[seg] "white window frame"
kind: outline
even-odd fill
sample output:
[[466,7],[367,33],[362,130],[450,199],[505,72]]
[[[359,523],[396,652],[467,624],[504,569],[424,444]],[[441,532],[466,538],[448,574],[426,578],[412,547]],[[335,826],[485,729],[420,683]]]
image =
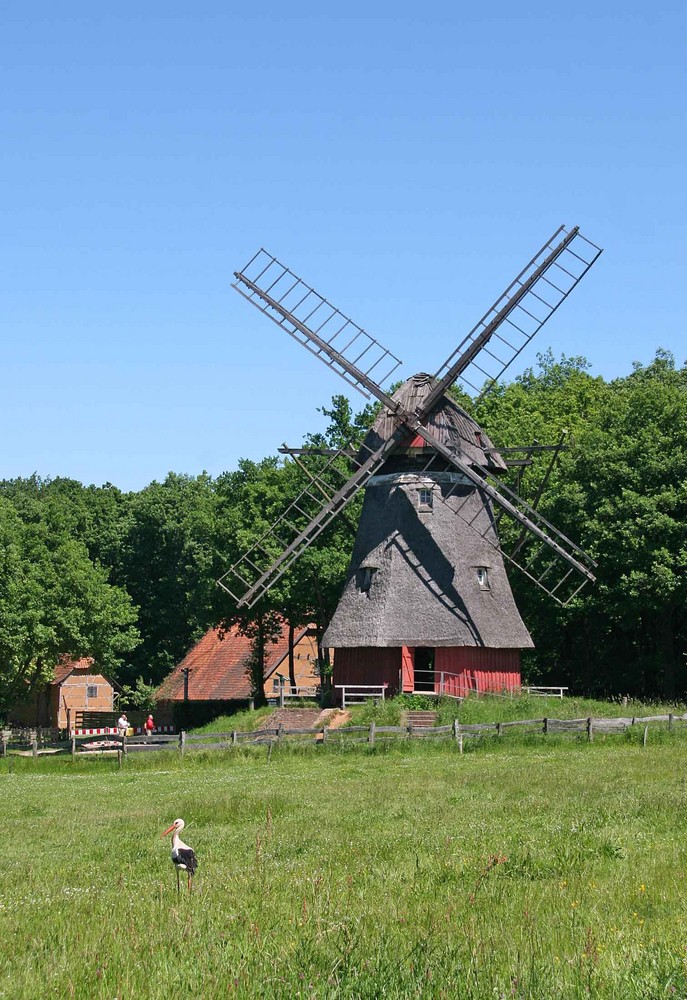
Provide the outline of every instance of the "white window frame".
[[418,492],[418,509],[421,511],[433,511],[433,491],[431,487],[421,487]]

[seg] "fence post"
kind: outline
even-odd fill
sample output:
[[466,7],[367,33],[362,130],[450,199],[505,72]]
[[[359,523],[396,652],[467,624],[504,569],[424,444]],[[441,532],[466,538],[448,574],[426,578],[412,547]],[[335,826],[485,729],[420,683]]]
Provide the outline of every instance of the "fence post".
[[548,725],[548,721],[549,721],[547,717],[544,717],[543,722],[543,732],[546,736],[548,733],[549,729]]
[[670,731],[672,728],[673,723],[673,719],[674,717],[672,713],[669,713],[668,718],[668,730]]
[[501,722],[497,722],[496,725],[496,732],[498,737],[501,737],[502,733],[501,724]]
[[587,720],[587,730],[588,742],[593,742],[593,720],[591,716]]
[[281,743],[284,728],[284,724],[280,721],[278,725],[277,740]]
[[325,724],[325,726],[323,726],[322,737],[322,743],[326,743],[327,739],[328,728]]
[[283,680],[281,680],[279,690],[279,707],[283,709],[285,704],[284,691],[284,685]]
[[232,745],[236,745],[238,741],[238,735],[236,730],[235,730],[233,731],[232,732]]
[[442,695],[443,697],[444,691],[444,677],[445,675],[443,671],[440,674],[440,695]]
[[374,746],[375,740],[375,723],[373,720],[370,725],[369,738],[369,742],[370,746]]
[[647,745],[649,726],[645,725],[644,729],[643,740],[643,746],[646,747]]
[[182,730],[179,736],[179,745],[180,753],[182,757],[184,756],[186,740],[186,731]]
[[31,730],[30,734],[31,738],[32,755],[35,760],[38,756],[38,744],[37,735],[35,730]]
[[2,756],[3,758],[7,756],[7,749],[8,735],[7,731],[3,729],[1,734],[2,752]]
[[74,761],[76,757],[76,736],[72,733],[71,740],[71,751],[72,761]]
[[127,742],[128,740],[127,734],[125,731],[122,738],[122,752],[125,758],[128,754]]

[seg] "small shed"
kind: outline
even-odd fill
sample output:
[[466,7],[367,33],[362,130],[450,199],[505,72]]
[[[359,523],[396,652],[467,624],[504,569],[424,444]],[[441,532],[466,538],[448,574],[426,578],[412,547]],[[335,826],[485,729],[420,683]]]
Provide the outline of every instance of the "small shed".
[[55,668],[54,678],[30,699],[10,711],[10,720],[20,725],[48,727],[66,729],[77,711],[102,712],[114,710],[115,690],[110,681],[96,669],[93,658],[87,657],[76,660],[63,655]]

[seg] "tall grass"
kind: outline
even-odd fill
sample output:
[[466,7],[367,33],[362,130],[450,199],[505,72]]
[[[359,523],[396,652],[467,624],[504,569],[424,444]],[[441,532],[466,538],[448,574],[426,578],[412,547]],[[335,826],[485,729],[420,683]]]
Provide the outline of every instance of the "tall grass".
[[[684,904],[687,820],[686,735],[680,732],[644,749],[623,743],[516,746],[504,742],[497,753],[459,755],[451,745],[403,744],[388,752],[275,749],[269,763],[265,750],[137,756],[118,772],[113,761],[12,760],[0,762],[0,812],[4,824],[0,891],[0,998],[157,999],[164,997],[363,998],[391,997],[502,998],[603,997],[633,1000],[687,996],[687,916]],[[201,858],[194,895],[178,897],[163,830],[178,815],[187,821],[186,837]]]
[[263,706],[256,709],[245,709],[229,715],[220,716],[203,726],[194,729],[193,733],[230,732],[234,731],[247,732],[257,729],[274,711],[274,707],[268,706]]
[[398,725],[408,710],[423,709],[437,711],[437,725],[447,725],[457,718],[464,723],[494,722],[547,717],[561,719],[586,718],[592,716],[601,718],[642,716],[653,714],[681,714],[687,709],[684,704],[648,703],[632,700],[626,703],[574,697],[559,698],[524,695],[518,697],[496,696],[470,696],[461,701],[450,698],[438,698],[420,695],[406,695],[383,701],[369,701],[351,708],[351,724],[368,725],[374,720],[378,725]]

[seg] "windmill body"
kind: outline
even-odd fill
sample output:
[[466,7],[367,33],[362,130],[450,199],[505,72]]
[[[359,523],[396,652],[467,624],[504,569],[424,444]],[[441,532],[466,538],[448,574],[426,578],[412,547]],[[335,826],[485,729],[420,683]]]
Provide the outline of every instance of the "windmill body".
[[[500,552],[493,508],[482,490],[449,463],[438,461],[427,471],[428,447],[421,437],[412,434],[399,444],[375,475],[368,480],[346,585],[332,620],[324,636],[324,645],[334,649],[334,684],[386,684],[389,692],[423,690],[460,694],[472,689],[499,690],[520,685],[520,650],[534,645],[517,609]],[[425,421],[439,440],[452,449],[459,449],[465,461],[479,468],[505,469],[504,461],[475,422],[447,396],[443,396]],[[407,381],[392,397],[407,409],[420,407],[437,381],[422,373]],[[372,449],[388,435],[388,411],[381,411],[364,444]]]
[[[239,607],[253,608],[363,488],[365,496],[346,585],[323,642],[335,651],[335,684],[387,684],[389,690],[423,690],[460,694],[470,689],[499,690],[520,684],[520,651],[533,645],[513,599],[503,560],[507,560],[560,604],[566,606],[587,582],[594,580],[595,561],[499,479],[507,464],[480,427],[446,393],[455,382],[482,398],[560,306],[602,252],[575,228],[559,227],[432,376],[419,374],[406,381],[392,396],[385,387],[401,365],[400,359],[262,248],[236,276],[235,289],[302,346],[369,399],[374,396],[381,404],[380,413],[360,448],[354,469],[341,487],[332,486],[332,476],[351,455],[347,447],[334,454],[275,523],[218,581]],[[518,541],[509,553],[502,549],[496,527],[501,523],[515,524]]]

